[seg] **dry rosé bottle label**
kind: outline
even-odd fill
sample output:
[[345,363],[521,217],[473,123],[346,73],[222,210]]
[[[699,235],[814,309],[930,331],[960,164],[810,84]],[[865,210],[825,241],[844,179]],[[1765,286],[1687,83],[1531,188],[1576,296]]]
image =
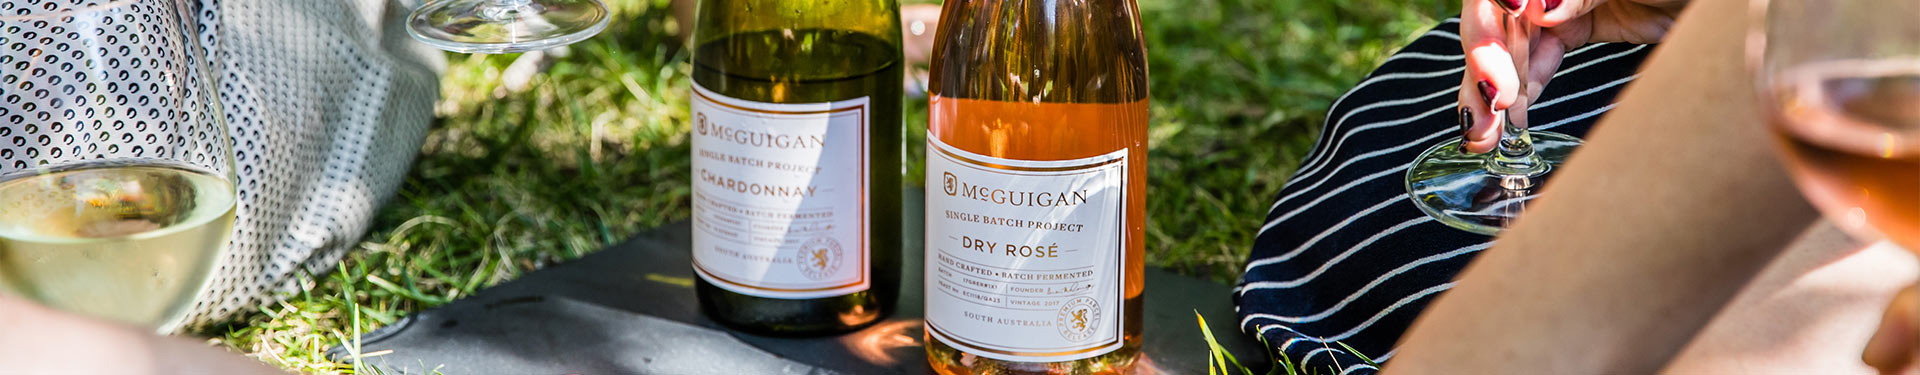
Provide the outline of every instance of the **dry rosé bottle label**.
[[754,102],[725,97],[696,84],[692,101],[693,199],[693,263],[697,275],[710,283],[733,292],[766,298],[799,299],[831,297],[869,290],[868,154],[869,98],[802,104]]
[[1102,355],[1122,347],[1122,287],[1125,283],[1123,252],[1128,159],[1126,149],[1084,159],[1047,161],[1004,159],[975,154],[947,145],[930,134],[928,140],[926,223],[926,329],[939,340],[969,353],[1000,360],[1027,362],[1069,361]]

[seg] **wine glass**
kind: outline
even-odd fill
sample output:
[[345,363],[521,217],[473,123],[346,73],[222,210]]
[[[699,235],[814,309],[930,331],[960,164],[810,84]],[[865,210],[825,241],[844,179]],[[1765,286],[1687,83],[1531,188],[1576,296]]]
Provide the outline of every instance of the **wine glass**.
[[418,40],[440,49],[465,53],[507,53],[540,50],[578,42],[599,33],[608,25],[611,17],[607,8],[600,0],[433,0],[411,12],[408,21],[408,33]]
[[1781,157],[1804,196],[1830,220],[1860,239],[1870,240],[1886,239],[1910,250],[1920,249],[1920,37],[1920,24],[1913,20],[1920,12],[1920,0],[1828,1],[1792,0],[1756,1],[1748,54],[1762,106],[1770,112],[1770,125]]
[[[1463,136],[1441,142],[1422,153],[1409,168],[1406,179],[1408,193],[1417,207],[1443,224],[1474,233],[1494,235],[1520,214],[1526,203],[1534,197],[1556,167],[1563,163],[1581,141],[1569,135],[1544,131],[1529,131],[1526,126],[1515,122],[1508,112],[1526,110],[1522,105],[1494,112],[1494,122],[1503,126],[1500,139],[1494,151],[1481,154],[1465,153]],[[1527,72],[1530,45],[1539,29],[1524,18],[1522,9],[1509,9],[1502,21],[1507,49],[1514,58],[1516,72]],[[1516,92],[1529,92],[1526,74],[1520,74],[1520,85]]]
[[186,3],[178,0],[17,0],[0,3],[0,291],[57,308],[170,333],[178,326],[204,287],[232,232],[237,205],[232,149],[204,54],[196,42]]

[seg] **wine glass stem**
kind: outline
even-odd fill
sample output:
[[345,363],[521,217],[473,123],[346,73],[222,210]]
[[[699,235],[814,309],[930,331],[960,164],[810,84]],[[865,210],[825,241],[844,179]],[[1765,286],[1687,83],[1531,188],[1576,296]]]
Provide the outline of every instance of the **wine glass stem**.
[[[1536,175],[1545,170],[1547,164],[1535,153],[1531,137],[1526,127],[1515,122],[1505,115],[1495,117],[1504,123],[1503,130],[1495,152],[1490,155],[1492,160],[1488,165],[1489,170],[1501,175]],[[1525,110],[1516,108],[1511,110]]]
[[[1502,179],[1502,187],[1511,190],[1525,190],[1534,187],[1533,177],[1546,173],[1548,164],[1536,155],[1527,127],[1511,117],[1514,111],[1526,111],[1530,100],[1525,100],[1495,115],[1495,119],[1500,122],[1503,129],[1495,152],[1491,153],[1487,166],[1488,170]],[[1533,34],[1539,29],[1516,13],[1506,18],[1507,48],[1513,59],[1519,85],[1515,89],[1518,95],[1524,97],[1530,95],[1530,85],[1527,78]]]

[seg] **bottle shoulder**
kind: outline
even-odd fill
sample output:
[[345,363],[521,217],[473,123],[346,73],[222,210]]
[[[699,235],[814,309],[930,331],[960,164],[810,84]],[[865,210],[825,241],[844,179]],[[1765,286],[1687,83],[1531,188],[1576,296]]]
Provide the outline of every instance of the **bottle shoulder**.
[[1138,101],[1147,97],[1147,59],[1138,21],[1138,11],[1131,0],[1107,1],[987,1],[955,0],[944,9],[932,62],[932,92],[945,97],[1048,102],[1112,103]]
[[893,0],[825,1],[758,0],[701,0],[697,6],[693,39],[695,45],[705,44],[734,34],[764,31],[822,29],[849,31],[866,34],[898,49],[902,37],[898,2]]

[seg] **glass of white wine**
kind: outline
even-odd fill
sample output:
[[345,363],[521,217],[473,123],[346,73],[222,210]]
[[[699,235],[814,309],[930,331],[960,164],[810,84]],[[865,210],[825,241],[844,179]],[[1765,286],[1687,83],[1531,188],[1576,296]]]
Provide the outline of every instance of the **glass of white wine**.
[[1762,105],[1771,112],[1771,128],[1785,165],[1808,200],[1839,226],[1864,240],[1887,240],[1911,250],[1920,250],[1920,24],[1913,21],[1920,13],[1920,0],[1825,1],[1821,0],[1758,0],[1748,51]]
[[237,207],[236,180],[231,147],[203,51],[196,41],[188,2],[176,0],[13,0],[0,3],[0,291],[60,309],[167,332],[175,330],[205,285],[230,236]]

